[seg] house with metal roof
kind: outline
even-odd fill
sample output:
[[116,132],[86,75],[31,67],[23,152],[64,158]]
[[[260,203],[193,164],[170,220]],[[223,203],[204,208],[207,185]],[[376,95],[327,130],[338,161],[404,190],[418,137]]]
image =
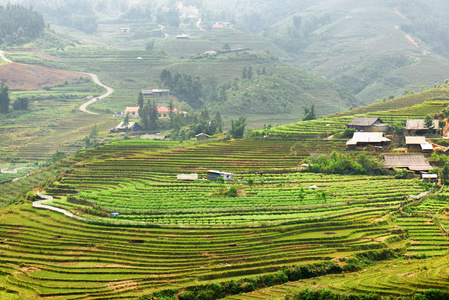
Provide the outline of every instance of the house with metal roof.
[[371,145],[382,146],[390,142],[391,142],[391,140],[383,136],[383,132],[356,132],[353,134],[353,138],[349,140],[346,144],[346,146],[354,146]]
[[350,123],[346,124],[346,128],[354,128],[358,131],[379,132],[386,132],[390,129],[389,125],[384,123],[380,118],[376,117],[355,117]]
[[408,155],[384,155],[383,163],[385,168],[406,168],[412,171],[428,171],[434,169],[427,160],[422,154],[416,155],[412,155],[406,154]]
[[204,133],[200,133],[194,136],[197,138],[197,141],[206,141],[208,140],[210,136],[208,134]]
[[220,177],[227,181],[232,180],[234,175],[233,173],[219,171],[213,170],[208,170],[207,173],[207,179],[211,181],[215,181]]
[[112,132],[136,132],[142,130],[142,127],[136,122],[128,122],[127,126],[125,126],[125,122],[123,121],[122,121],[114,128],[109,131]]
[[432,144],[427,142],[425,138],[425,136],[406,136],[405,139],[408,152],[409,151],[416,151],[429,152],[433,152],[433,146]]
[[143,96],[146,97],[158,97],[169,96],[171,91],[169,90],[171,89],[145,89],[141,91]]
[[430,133],[435,133],[439,131],[440,131],[439,125],[439,121],[438,119],[434,119],[432,123],[433,123],[433,127],[428,129],[425,125],[425,120],[421,119],[416,119],[418,120],[407,120],[406,123],[404,130],[404,134],[407,135],[424,135]]

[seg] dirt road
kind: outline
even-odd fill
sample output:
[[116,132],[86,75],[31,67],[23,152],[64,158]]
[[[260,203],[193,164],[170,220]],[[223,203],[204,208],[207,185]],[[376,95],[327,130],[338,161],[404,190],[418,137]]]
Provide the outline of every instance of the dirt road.
[[113,89],[101,83],[98,78],[97,75],[89,73],[81,73],[83,74],[91,76],[92,80],[98,85],[104,87],[107,91],[106,93],[102,95],[87,102],[80,106],[80,110],[87,113],[91,114],[98,115],[98,113],[92,112],[87,110],[87,106],[95,102],[105,98],[111,95],[114,91]]

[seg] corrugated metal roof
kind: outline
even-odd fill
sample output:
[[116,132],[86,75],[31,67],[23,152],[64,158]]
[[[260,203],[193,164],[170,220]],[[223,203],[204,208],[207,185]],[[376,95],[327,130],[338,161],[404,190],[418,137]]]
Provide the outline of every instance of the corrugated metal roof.
[[376,143],[387,142],[391,141],[391,140],[385,137],[383,137],[383,133],[381,132],[355,132],[352,139],[347,142],[346,145],[355,145],[358,143]]
[[[424,125],[425,123],[423,119],[419,119],[417,120],[407,120],[406,123],[405,130],[427,130],[428,128]],[[433,122],[434,127],[431,129],[439,129],[439,121],[438,119],[434,119]]]
[[[120,122],[116,127],[116,129],[126,129],[124,122],[124,121]],[[137,122],[128,122],[128,129],[131,129],[136,123]]]
[[430,143],[425,143],[420,145],[422,150],[433,150],[433,145]]
[[407,168],[414,171],[428,171],[433,168],[423,155],[385,155],[383,162],[385,167],[390,168],[394,167],[397,168]]
[[371,126],[379,120],[381,123],[382,121],[377,117],[356,117],[348,124],[346,125],[353,126]]
[[425,144],[426,142],[425,136],[406,136],[405,139],[407,145],[412,145]]

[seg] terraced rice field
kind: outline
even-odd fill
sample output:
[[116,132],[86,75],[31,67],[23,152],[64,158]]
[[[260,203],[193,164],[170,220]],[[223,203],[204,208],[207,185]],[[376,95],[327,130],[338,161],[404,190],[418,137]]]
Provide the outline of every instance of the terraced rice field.
[[[340,214],[350,214],[356,211],[374,211],[395,208],[411,194],[419,194],[423,188],[413,180],[394,180],[397,185],[391,185],[392,176],[340,176],[302,173],[297,171],[300,159],[291,152],[292,142],[264,141],[237,141],[212,143],[183,148],[168,148],[174,143],[144,142],[117,142],[77,156],[74,160],[81,160],[74,169],[67,172],[46,191],[55,197],[54,205],[80,213],[88,207],[96,208],[94,215],[104,217],[114,212],[120,213],[112,220],[123,221],[129,220],[157,225],[213,227],[234,226],[256,226],[270,225],[319,217],[323,218]],[[205,178],[207,169],[227,170],[235,173],[233,182],[221,183],[204,180],[185,182],[176,179],[176,173],[198,172],[201,178]],[[225,197],[230,186],[237,187],[238,197]],[[264,171],[264,175],[253,175],[260,170]],[[132,147],[133,151],[128,151],[126,146]],[[364,193],[359,192],[363,185]]]
[[[1,296],[12,298],[50,297],[56,299],[133,299],[159,291],[233,280],[277,272],[284,266],[341,260],[361,252],[378,249],[404,249],[408,259],[432,257],[436,260],[447,252],[447,238],[433,220],[436,211],[443,221],[444,200],[435,196],[424,200],[408,200],[409,195],[421,193],[423,189],[417,180],[395,179],[391,176],[364,176],[309,174],[297,171],[301,159],[296,141],[250,140],[235,140],[195,145],[185,145],[175,142],[133,140],[119,141],[81,152],[62,163],[67,167],[45,191],[55,197],[53,204],[88,218],[87,222],[78,221],[54,212],[32,208],[30,203],[15,204],[0,213],[0,276]],[[371,276],[358,282],[352,274],[317,277],[337,292],[384,289],[389,294],[408,293],[425,286],[438,286],[423,276],[396,292],[393,282],[395,276],[381,277],[370,272]],[[209,168],[235,172],[235,182],[217,183],[200,180],[187,182],[175,180],[178,173],[198,172],[202,178]],[[301,287],[305,281],[277,287],[274,297],[293,286]],[[229,186],[237,187],[238,197],[225,197]],[[434,273],[444,279],[443,269],[436,269]],[[110,217],[110,212],[120,212],[118,217]],[[317,149],[329,142],[316,143]],[[404,262],[399,260],[394,262],[400,267]],[[342,284],[330,280],[340,278]],[[255,296],[244,294],[235,298]],[[263,176],[253,173],[263,170]]]
[[227,229],[183,229],[92,226],[70,219],[56,213],[33,209],[28,204],[12,207],[1,215],[0,230],[1,248],[0,265],[2,286],[26,299],[36,295],[61,299],[98,299],[111,298],[132,299],[141,294],[147,294],[155,289],[164,289],[200,283],[215,279],[220,280],[277,271],[283,265],[309,263],[348,255],[359,249],[386,247],[391,241],[403,240],[405,232],[396,230],[384,219],[379,219],[386,211],[362,211],[330,217],[310,223],[255,228]]
[[[273,137],[282,137],[285,139],[314,139],[332,136],[335,133],[343,131],[346,124],[350,123],[355,116],[364,117],[380,117],[385,123],[394,124],[399,124],[404,123],[408,119],[423,119],[428,115],[438,114],[449,105],[449,97],[439,97],[435,96],[436,100],[428,101],[419,101],[413,106],[388,105],[388,102],[385,106],[389,110],[381,110],[385,107],[379,104],[375,105],[376,109],[366,109],[354,110],[352,115],[343,114],[324,117],[316,120],[306,121],[302,121],[295,123],[274,127],[269,130],[256,130],[255,135],[267,135]],[[396,100],[399,104],[403,102],[398,99],[390,101],[392,105]],[[365,113],[360,114],[362,111]]]

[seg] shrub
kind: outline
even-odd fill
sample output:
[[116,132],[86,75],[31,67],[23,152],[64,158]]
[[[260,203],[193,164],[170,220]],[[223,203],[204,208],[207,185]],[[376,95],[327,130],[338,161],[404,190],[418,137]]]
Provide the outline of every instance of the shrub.
[[229,197],[237,197],[237,188],[234,186],[230,186],[226,194]]
[[396,179],[403,179],[407,178],[408,173],[407,169],[403,168],[405,169],[400,168],[402,169],[396,169],[395,176]]

